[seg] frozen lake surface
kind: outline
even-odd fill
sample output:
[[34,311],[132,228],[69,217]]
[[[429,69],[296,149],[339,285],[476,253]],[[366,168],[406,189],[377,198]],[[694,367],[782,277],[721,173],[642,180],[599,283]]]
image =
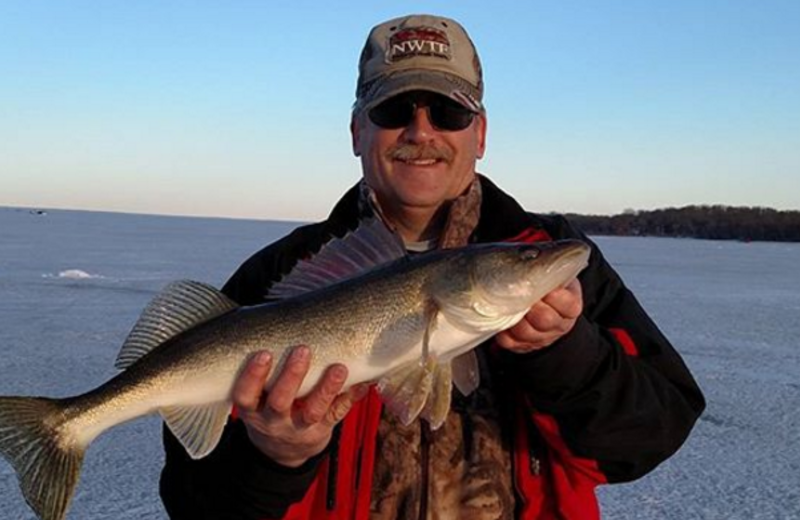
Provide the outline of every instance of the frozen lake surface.
[[[717,242],[685,239],[596,237],[598,244],[690,366],[708,398],[708,408],[681,452],[646,477],[634,483],[604,487],[599,490],[604,519],[800,519],[800,244]],[[44,215],[0,207],[0,394],[64,396],[84,392],[116,374],[113,364],[117,351],[144,306],[168,282],[185,277],[220,286],[248,255],[294,228],[294,223],[51,211]],[[68,518],[72,520],[166,519],[158,494],[158,478],[162,462],[159,419],[153,417],[122,425],[101,436],[88,450],[82,475]],[[11,467],[0,459],[0,519],[35,519],[21,496]]]

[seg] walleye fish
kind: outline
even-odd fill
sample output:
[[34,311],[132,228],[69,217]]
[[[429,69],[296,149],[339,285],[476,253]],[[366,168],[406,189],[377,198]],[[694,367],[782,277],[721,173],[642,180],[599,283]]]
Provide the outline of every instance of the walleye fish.
[[270,303],[242,308],[210,285],[189,281],[173,282],[147,306],[119,352],[116,364],[123,372],[95,389],[79,396],[56,399],[37,397],[0,397],[0,452],[16,470],[25,500],[42,520],[63,520],[76,485],[86,447],[106,429],[143,415],[158,412],[192,458],[202,458],[215,448],[230,414],[232,385],[250,356],[263,348],[271,351],[276,362],[265,386],[268,392],[292,348],[303,343],[312,349],[312,365],[299,394],[307,394],[330,364],[343,362],[349,371],[346,387],[363,382],[375,382],[387,408],[407,424],[420,415],[438,429],[449,411],[452,384],[466,395],[477,387],[479,375],[473,347],[519,321],[535,301],[574,278],[587,264],[590,248],[579,240],[538,244],[484,244],[408,256],[400,239],[374,219],[342,238],[332,240],[313,258],[303,261],[269,292]]

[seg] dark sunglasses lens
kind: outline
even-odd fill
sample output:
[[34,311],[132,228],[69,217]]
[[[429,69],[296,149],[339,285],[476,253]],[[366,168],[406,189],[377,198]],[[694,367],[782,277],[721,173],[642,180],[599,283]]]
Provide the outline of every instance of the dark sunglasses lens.
[[[436,95],[427,102],[423,101],[421,105],[426,106],[430,120],[434,127],[446,131],[459,131],[468,127],[476,114],[458,103],[442,95]],[[413,96],[399,95],[381,103],[369,111],[369,118],[376,125],[385,129],[397,129],[406,127],[412,120],[418,104]]]
[[377,126],[387,129],[397,129],[402,128],[408,125],[412,119],[415,109],[413,101],[402,95],[386,100],[370,110],[369,115],[370,120]]
[[452,100],[441,96],[429,105],[429,114],[433,125],[441,130],[450,131],[459,131],[468,127],[472,123],[475,113]]

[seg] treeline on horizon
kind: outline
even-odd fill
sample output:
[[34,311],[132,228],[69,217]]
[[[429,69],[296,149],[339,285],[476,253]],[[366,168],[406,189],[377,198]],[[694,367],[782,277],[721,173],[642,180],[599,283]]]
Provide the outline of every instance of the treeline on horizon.
[[669,208],[653,210],[627,210],[621,214],[611,216],[567,214],[569,220],[584,232],[590,235],[684,237],[721,240],[800,242],[800,211],[781,211],[764,207],[735,207],[720,205],[693,205],[679,208]]

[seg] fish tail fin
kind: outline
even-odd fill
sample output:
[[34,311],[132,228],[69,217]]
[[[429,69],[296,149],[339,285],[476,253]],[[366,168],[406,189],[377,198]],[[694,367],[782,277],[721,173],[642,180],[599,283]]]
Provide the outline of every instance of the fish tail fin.
[[63,412],[63,400],[29,397],[0,397],[0,453],[16,471],[22,492],[27,502],[42,520],[63,520],[78,480],[86,446],[80,444],[69,432]]

